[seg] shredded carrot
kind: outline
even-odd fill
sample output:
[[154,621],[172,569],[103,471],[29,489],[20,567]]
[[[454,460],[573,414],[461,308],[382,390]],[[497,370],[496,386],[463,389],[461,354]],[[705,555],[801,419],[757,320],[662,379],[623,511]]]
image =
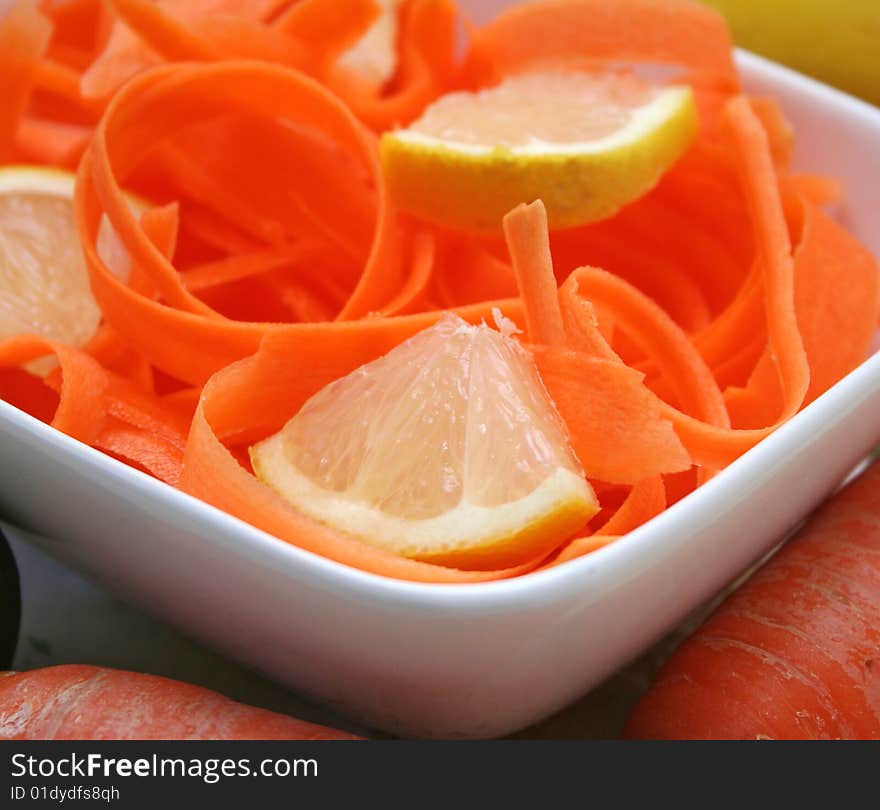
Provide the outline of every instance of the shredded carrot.
[[516,281],[511,266],[469,236],[443,232],[437,236],[437,255],[433,280],[432,291],[440,307],[453,307],[457,305],[514,296],[518,294]]
[[504,220],[504,232],[511,254],[513,268],[525,306],[526,321],[530,338],[533,342],[551,346],[564,345],[565,337],[550,249],[547,216],[543,203],[539,200],[527,206],[523,204],[507,214]]
[[595,534],[602,536],[623,535],[633,530],[664,510],[667,504],[665,487],[662,477],[655,476],[636,483],[621,506],[612,516]]
[[0,366],[18,368],[33,360],[53,354],[57,357],[60,373],[58,384],[59,401],[51,420],[52,427],[90,445],[101,429],[106,411],[105,395],[108,385],[108,373],[91,357],[68,347],[32,336],[23,335],[0,342]]
[[89,128],[76,124],[61,123],[31,116],[25,116],[20,119],[15,137],[15,147],[19,155],[28,162],[74,169],[85,150],[92,134]]
[[455,73],[455,57],[457,41],[457,10],[452,0],[405,0],[400,10],[400,45],[398,51],[398,69],[389,86],[377,87],[368,80],[339,65],[329,72],[328,84],[352,109],[363,121],[376,130],[383,130],[409,123],[416,118],[423,108],[449,88]]
[[530,66],[583,66],[606,62],[640,62],[670,64],[702,71],[731,87],[739,83],[733,63],[729,30],[719,14],[695,2],[679,0],[546,0],[510,8],[476,34],[476,45],[490,55],[488,62],[500,73],[519,72]]
[[20,118],[25,111],[41,57],[48,43],[51,32],[51,24],[37,10],[35,4],[27,0],[18,0],[0,21],[0,116],[0,162],[10,162],[15,156],[14,146],[16,129]]
[[620,538],[618,536],[597,534],[578,538],[571,541],[541,567],[541,570],[551,568],[586,555],[609,545]]

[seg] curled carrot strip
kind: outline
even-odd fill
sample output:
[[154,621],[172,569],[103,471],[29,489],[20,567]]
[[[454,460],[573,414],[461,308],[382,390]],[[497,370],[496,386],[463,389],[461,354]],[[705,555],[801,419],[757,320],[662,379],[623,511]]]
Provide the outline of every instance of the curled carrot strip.
[[653,475],[688,469],[691,459],[662,410],[661,403],[643,384],[643,375],[618,360],[605,360],[564,349],[535,349],[535,357],[542,379],[569,431],[571,444],[589,478],[615,483],[632,484],[644,478],[647,470]]
[[81,92],[81,75],[77,70],[48,58],[44,58],[37,64],[34,74],[34,84],[37,89],[60,97],[78,107],[82,107],[84,111],[99,113],[97,106],[84,99]]
[[146,44],[164,58],[170,61],[205,60],[214,60],[220,58],[220,52],[207,40],[179,22],[177,18],[163,10],[159,5],[141,0],[110,0],[112,6],[122,20],[143,39]]
[[24,116],[19,122],[15,137],[15,146],[19,154],[28,161],[67,168],[75,167],[86,148],[91,137],[91,130],[86,127],[75,124],[60,123],[31,116]]
[[541,377],[569,430],[571,443],[588,477],[608,482],[634,484],[646,477],[687,469],[691,462],[668,421],[662,418],[656,400],[643,384],[643,375],[623,364],[604,342],[587,306],[578,307],[571,298],[585,272],[569,282],[565,295],[567,316],[571,322],[570,331],[582,351],[578,352],[565,348],[568,337],[549,250],[547,217],[543,204],[539,201],[515,209],[504,218],[504,231],[520,288],[529,337]]
[[179,449],[158,437],[132,427],[119,420],[111,417],[94,442],[95,447],[136,467],[173,486],[177,486],[182,466],[183,454]]
[[592,303],[579,294],[578,279],[573,275],[559,288],[559,301],[567,345],[573,350],[591,357],[608,360],[620,360],[619,356],[612,349],[600,328],[599,321]]
[[[150,393],[105,369],[90,354],[33,336],[23,335],[0,342],[0,368],[19,368],[34,360],[54,353],[59,366],[42,381],[30,375],[17,381],[19,389],[26,384],[29,388],[21,404],[34,415],[44,418],[55,428],[87,444],[125,459],[173,485],[178,483],[189,424],[177,412]],[[38,405],[45,400],[39,388],[54,390],[57,394],[57,404],[52,414]],[[39,408],[26,407],[35,403]]]
[[453,78],[457,38],[457,10],[452,0],[408,0],[401,6],[397,72],[388,87],[375,86],[367,79],[342,66],[338,66],[327,75],[328,86],[342,98],[366,124],[379,131],[408,124],[419,115],[426,105],[448,90]]
[[653,476],[635,484],[622,505],[596,533],[600,536],[616,536],[623,535],[635,529],[662,512],[666,507],[667,503],[665,487],[661,476]]
[[152,368],[143,356],[130,347],[108,323],[102,323],[93,337],[83,348],[84,352],[98,361],[104,368],[133,383],[146,392],[154,389]]
[[[727,108],[740,162],[745,194],[753,224],[761,265],[764,272],[763,285],[769,345],[768,361],[775,371],[780,391],[781,411],[772,425],[760,428],[732,430],[723,425],[713,425],[682,412],[665,403],[662,407],[695,461],[712,469],[721,468],[748,450],[802,406],[809,387],[810,372],[797,322],[794,301],[793,263],[790,242],[775,172],[766,135],[746,99],[741,97],[731,102]],[[762,381],[771,379],[766,372],[757,380]]]
[[511,254],[513,268],[525,307],[526,322],[531,342],[550,346],[564,345],[565,337],[550,249],[546,210],[542,202],[539,200],[529,205],[522,204],[506,215],[503,221],[504,234]]
[[[121,0],[113,8],[129,25],[117,16],[111,20],[109,31],[99,53],[82,75],[80,87],[83,98],[95,100],[107,99],[129,79],[141,72],[161,63],[163,57],[189,59],[211,59],[232,56],[242,57],[254,48],[254,31],[250,23],[258,23],[273,15],[281,3],[277,0],[170,0],[161,0],[153,5],[136,0]],[[259,38],[261,48],[269,45],[269,52],[277,56],[282,48],[268,29]],[[213,37],[198,33],[193,24],[198,22],[202,32],[208,19],[213,23]],[[238,24],[237,39],[223,30],[223,23],[231,21]],[[289,47],[294,48],[296,44],[292,39]]]
[[449,308],[481,301],[512,297],[518,295],[517,284],[511,267],[469,236],[445,233],[437,236],[438,253],[435,265],[432,291],[440,306]]
[[[839,226],[812,204],[802,201],[802,234],[793,256],[794,304],[798,327],[810,373],[809,386],[803,404],[811,402],[866,356],[875,328],[878,303],[878,268],[875,258]],[[765,349],[748,382],[727,393],[728,405],[739,426],[750,427],[772,422],[782,404],[782,393],[771,354]],[[848,336],[846,341],[829,340],[829,335],[844,333]]]
[[415,311],[419,308],[419,301],[423,296],[430,282],[435,262],[436,247],[434,237],[425,230],[416,234],[412,241],[411,269],[410,274],[398,293],[391,301],[380,309],[379,315],[386,317],[405,314]]
[[26,0],[18,0],[0,21],[0,116],[0,162],[8,162],[14,158],[14,140],[19,121],[26,108],[40,60],[48,43],[51,32],[51,25],[37,10],[35,4]]
[[475,47],[487,54],[494,70],[503,74],[556,64],[585,66],[592,63],[632,61],[679,65],[715,78],[729,87],[738,87],[737,73],[731,59],[730,33],[723,19],[716,12],[686,0],[617,0],[547,0],[510,8],[478,32]]
[[[387,204],[377,162],[374,140],[342,105],[317,83],[288,69],[263,63],[229,62],[212,65],[179,65],[157,68],[134,79],[111,102],[80,169],[76,200],[78,223],[95,294],[109,322],[155,365],[180,379],[197,384],[223,366],[256,350],[260,337],[272,327],[257,323],[241,323],[222,318],[186,289],[176,269],[146,235],[124,199],[118,180],[133,169],[138,156],[187,121],[195,121],[229,108],[274,116],[287,114],[294,122],[307,123],[357,156],[370,173],[377,188],[378,216],[372,247],[362,276],[340,316],[351,319],[379,309],[394,298],[403,280],[397,219]],[[162,304],[134,293],[105,267],[94,249],[100,212],[104,211],[136,264],[150,278],[166,303]]]
[[374,21],[380,10],[376,0],[299,0],[282,13],[273,23],[274,29],[303,44],[309,53],[304,61],[316,75],[324,75],[335,60],[363,34]]
[[107,372],[90,356],[69,347],[34,336],[23,335],[0,342],[0,367],[20,367],[31,361],[53,354],[57,357],[60,370],[60,380],[58,384],[59,401],[50,424],[58,430],[87,444],[93,443],[103,426],[106,412],[105,393],[109,383]]
[[596,268],[581,268],[571,275],[578,285],[579,293],[597,305],[604,307],[613,313],[616,325],[626,332],[654,362],[672,386],[685,411],[706,422],[723,427],[730,426],[722,397],[709,368],[702,359],[687,336],[656,303],[619,278]]
[[743,336],[757,336],[766,342],[766,320],[764,314],[763,291],[763,271],[756,262],[736,295],[727,306],[707,328],[694,336],[694,342],[703,359],[713,368],[725,361],[741,346]]
[[638,236],[629,228],[602,229],[592,228],[559,234],[554,240],[557,255],[564,252],[563,263],[577,257],[575,263],[568,267],[568,272],[586,262],[593,266],[601,267],[623,278],[660,304],[675,322],[689,332],[696,332],[709,325],[710,311],[706,296],[695,281],[659,252],[639,243]]
[[[868,353],[874,333],[880,301],[878,286],[880,269],[874,256],[838,224],[809,202],[803,202],[804,209],[802,238],[794,253],[795,303],[798,325],[810,370],[810,383],[805,398],[806,403],[811,402],[859,364]],[[829,340],[829,335],[844,335],[846,340]]]
[[727,110],[744,178],[744,191],[751,215],[760,257],[764,264],[766,273],[764,291],[768,316],[768,338],[785,392],[783,418],[790,416],[801,406],[809,384],[809,371],[793,305],[794,289],[793,264],[790,240],[766,133],[745,99],[741,97],[729,102]]
[[297,243],[290,246],[272,248],[228,256],[222,259],[206,262],[188,269],[181,274],[183,283],[190,292],[196,292],[208,288],[266,273],[300,260],[312,257],[315,250],[312,246],[302,243]]
[[599,549],[607,546],[620,539],[619,536],[597,534],[585,537],[577,538],[571,541],[545,563],[540,570],[551,568],[589,554]]
[[843,197],[843,188],[841,183],[834,178],[811,174],[796,174],[790,176],[790,180],[795,186],[799,195],[816,205],[821,206],[831,205],[840,202]]

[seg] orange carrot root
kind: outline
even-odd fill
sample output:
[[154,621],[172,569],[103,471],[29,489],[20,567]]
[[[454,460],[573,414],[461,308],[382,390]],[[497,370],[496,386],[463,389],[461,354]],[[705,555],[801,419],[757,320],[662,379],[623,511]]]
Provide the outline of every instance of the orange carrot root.
[[204,688],[156,676],[82,665],[62,665],[18,673],[0,672],[0,714],[9,719],[0,730],[0,738],[26,740],[285,740],[357,739],[353,735],[239,703]]

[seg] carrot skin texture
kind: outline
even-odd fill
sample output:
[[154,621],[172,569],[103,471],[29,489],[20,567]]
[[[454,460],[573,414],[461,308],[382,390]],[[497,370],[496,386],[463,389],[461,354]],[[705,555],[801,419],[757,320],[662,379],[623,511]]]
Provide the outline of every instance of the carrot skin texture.
[[236,702],[208,689],[157,676],[83,665],[61,665],[20,673],[0,673],[0,739],[39,740],[77,739],[82,740],[292,740],[359,739],[350,734]]
[[719,608],[712,618],[675,652],[629,719],[625,734],[629,738],[674,739],[880,739],[880,463],[875,462],[871,468],[820,508],[787,546]]

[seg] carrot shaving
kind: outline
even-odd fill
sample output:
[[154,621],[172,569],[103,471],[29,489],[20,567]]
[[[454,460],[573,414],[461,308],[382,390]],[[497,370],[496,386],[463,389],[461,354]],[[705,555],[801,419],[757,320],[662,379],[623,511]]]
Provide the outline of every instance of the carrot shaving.
[[432,293],[441,307],[448,307],[493,299],[511,297],[517,295],[517,286],[512,267],[470,237],[444,233],[437,236],[437,254],[432,287]]
[[794,306],[794,279],[790,240],[766,134],[745,99],[741,97],[730,102],[727,108],[728,118],[732,128],[744,182],[744,191],[751,216],[759,253],[765,269],[764,291],[767,311],[769,347],[773,354],[785,395],[781,419],[788,418],[801,406],[809,384],[809,369],[798,328]]
[[177,18],[166,12],[159,5],[143,0],[110,0],[112,7],[122,21],[138,34],[146,44],[163,58],[170,61],[205,60],[212,60],[220,58],[220,52],[208,41],[180,23]]
[[529,205],[521,205],[506,215],[503,221],[504,233],[510,251],[514,273],[525,305],[526,321],[530,338],[534,342],[549,346],[564,345],[565,335],[550,251],[547,216],[543,203],[539,200]]
[[131,427],[115,419],[111,418],[93,443],[95,447],[173,486],[178,486],[183,457],[181,451],[157,437]]
[[595,534],[585,537],[577,538],[571,541],[552,557],[542,566],[541,570],[552,568],[591,553],[607,546],[619,539],[617,536]]
[[58,430],[87,444],[92,444],[102,427],[106,410],[104,395],[108,385],[108,374],[94,359],[74,349],[33,336],[23,335],[0,342],[0,367],[20,367],[33,360],[50,355],[57,356],[60,372],[58,388],[59,400],[50,424]]
[[595,534],[599,536],[618,536],[623,535],[637,528],[663,511],[667,505],[665,485],[661,476],[655,476],[636,483],[633,487],[623,504]]
[[59,123],[31,116],[23,116],[19,121],[15,137],[15,148],[22,157],[31,162],[74,169],[85,150],[92,134],[89,128],[76,124]]
[[377,131],[407,124],[416,118],[427,105],[449,88],[455,71],[455,59],[457,36],[457,10],[452,0],[407,0],[402,6],[400,13],[400,34],[398,50],[399,69],[388,87],[377,87],[368,80],[339,65],[328,74],[328,84],[352,109],[366,123]]
[[576,275],[572,275],[559,289],[559,301],[567,345],[574,350],[588,356],[606,360],[619,361],[619,357],[614,351],[600,329],[599,320],[592,302],[579,294],[578,280]]
[[304,44],[310,51],[308,62],[312,72],[323,74],[337,58],[361,36],[374,21],[380,10],[376,0],[299,0],[273,22],[275,29]]
[[700,71],[731,87],[739,85],[732,59],[729,30],[719,14],[696,3],[684,0],[620,0],[612,3],[601,0],[546,0],[511,8],[477,33],[476,47],[486,54],[496,75],[522,71],[528,67],[555,65],[582,66],[604,62],[624,62],[628,61],[677,65]]
[[25,111],[39,65],[39,61],[46,48],[51,32],[51,25],[37,10],[35,4],[29,0],[18,0],[0,21],[0,99],[4,100],[0,108],[0,162],[10,162],[15,156],[14,144],[16,131],[20,118]]
[[[129,79],[141,72],[161,63],[162,58],[206,59],[227,58],[230,45],[234,48],[231,55],[241,57],[254,48],[254,31],[247,23],[261,21],[273,15],[281,3],[275,0],[160,0],[156,4],[133,0],[121,0],[121,4],[113,5],[116,16],[101,52],[84,73],[81,80],[81,91],[84,97],[92,99],[107,99]],[[227,15],[238,22],[238,41],[221,27]],[[213,20],[214,38],[196,33],[194,23],[198,23],[201,28],[208,19]],[[272,40],[271,51],[277,55],[283,50],[277,40]],[[271,32],[265,31],[259,41],[264,47],[271,38]]]
[[840,202],[845,194],[841,183],[833,178],[823,176],[806,174],[796,174],[789,177],[790,181],[794,183],[798,193],[807,200],[818,206],[826,206]]
[[405,314],[418,309],[420,297],[424,294],[430,281],[435,259],[435,240],[431,234],[423,231],[415,235],[413,240],[410,275],[403,284],[398,294],[380,310],[379,314],[386,317]]
[[684,332],[655,303],[622,280],[597,268],[581,268],[572,274],[581,295],[613,312],[617,326],[626,332],[653,361],[674,387],[677,398],[687,412],[704,421],[724,427],[729,425],[724,403],[710,371]]
[[[95,291],[109,321],[155,365],[184,380],[200,383],[221,367],[254,351],[266,327],[255,323],[237,323],[223,318],[186,290],[176,269],[146,236],[127,206],[117,178],[130,170],[133,155],[152,146],[172,127],[179,128],[181,112],[191,120],[223,108],[224,99],[214,95],[216,81],[224,87],[225,104],[280,114],[276,92],[284,92],[284,105],[293,120],[313,125],[361,158],[379,188],[379,212],[372,250],[358,285],[340,315],[348,320],[378,309],[395,296],[403,275],[395,276],[390,270],[401,268],[396,216],[387,206],[378,170],[374,141],[340,103],[313,81],[273,65],[253,62],[227,62],[215,65],[157,68],[136,78],[114,97],[95,135],[89,154],[81,165],[76,201],[81,232],[85,238],[85,253]],[[104,211],[132,257],[154,283],[168,307],[134,294],[103,265],[94,248],[100,209]],[[169,106],[179,112],[175,119],[157,113]],[[201,88],[210,87],[212,95],[206,108]],[[204,346],[208,351],[200,357],[192,347]]]
[[308,258],[313,254],[314,248],[301,243],[286,247],[273,248],[230,256],[190,268],[181,274],[183,283],[190,292],[197,292],[204,289],[262,274],[288,265],[292,262]]

